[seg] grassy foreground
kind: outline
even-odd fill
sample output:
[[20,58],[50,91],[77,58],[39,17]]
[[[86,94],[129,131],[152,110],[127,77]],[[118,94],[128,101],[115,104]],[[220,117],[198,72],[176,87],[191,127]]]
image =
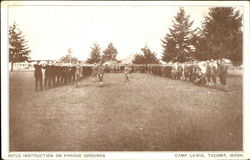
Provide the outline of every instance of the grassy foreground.
[[189,151],[242,150],[242,76],[232,76],[228,79],[229,85],[229,92],[197,86],[191,83],[155,76],[147,74],[135,73],[132,77],[130,82],[124,83],[124,74],[104,74],[104,84],[100,86],[96,83],[91,82],[91,78],[82,80],[80,87],[76,89],[73,84],[46,90],[42,92],[34,92],[34,81],[32,72],[10,72],[10,150],[13,151]]

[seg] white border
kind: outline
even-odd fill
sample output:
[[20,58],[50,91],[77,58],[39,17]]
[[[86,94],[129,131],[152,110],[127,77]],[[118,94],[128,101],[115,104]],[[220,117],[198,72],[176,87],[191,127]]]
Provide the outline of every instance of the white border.
[[[9,73],[8,66],[8,30],[7,26],[8,22],[7,14],[8,10],[7,9],[8,5],[76,5],[98,5],[96,6],[109,5],[117,6],[124,5],[124,6],[131,5],[156,6],[162,5],[177,6],[244,6],[244,12],[243,16],[244,20],[243,27],[244,31],[243,48],[244,57],[243,64],[244,62],[243,91],[243,132],[244,140],[243,144],[244,152],[68,152],[66,153],[81,154],[83,158],[80,159],[146,159],[144,160],[153,159],[250,159],[250,142],[249,131],[250,113],[248,97],[249,97],[250,82],[249,71],[250,67],[249,60],[250,62],[249,49],[249,36],[250,38],[249,29],[249,14],[250,16],[249,7],[250,3],[247,1],[243,1],[238,2],[234,1],[189,1],[170,1],[172,2],[164,1],[96,1],[72,1],[74,2],[66,1],[5,1],[1,3],[1,48],[1,114],[2,138],[1,136],[2,144],[2,159],[38,159],[34,157],[32,158],[12,158],[8,157],[9,151],[9,127],[7,122],[9,122],[8,99],[8,88],[9,84],[8,77]],[[234,158],[228,156],[227,158],[223,157],[224,158],[194,158],[190,157],[193,153],[198,154],[202,153],[206,155],[210,153],[224,153],[228,155],[231,153],[243,153],[244,157]],[[53,154],[54,158],[50,159],[70,159],[64,157],[60,158],[55,156],[58,154],[62,155],[66,152],[11,152],[11,154],[23,156],[27,153],[28,154]],[[84,157],[84,154],[88,154],[89,153],[94,154],[101,153],[105,153],[105,158],[96,158]],[[176,154],[186,154],[189,156],[181,158],[176,156]],[[47,159],[45,158],[38,158],[41,159]],[[71,158],[74,159],[79,159],[79,158]]]

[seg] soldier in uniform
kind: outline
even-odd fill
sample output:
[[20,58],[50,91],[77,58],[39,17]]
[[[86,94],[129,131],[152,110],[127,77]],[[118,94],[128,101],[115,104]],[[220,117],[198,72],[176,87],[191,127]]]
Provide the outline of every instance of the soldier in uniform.
[[206,71],[205,75],[206,73],[207,85],[210,86],[211,86],[211,70],[210,61],[207,61],[206,64]]
[[75,75],[74,75],[76,78],[76,88],[78,88],[80,84],[80,80],[82,72],[82,67],[79,62],[75,67]]
[[100,84],[104,83],[101,81],[103,81],[104,71],[104,69],[101,63],[99,63],[97,67],[97,74],[96,72],[98,80],[100,83]]
[[54,72],[56,79],[56,85],[58,86],[60,84],[61,72],[61,65],[60,67],[59,63],[56,63],[54,67],[55,67],[55,71],[54,69],[55,73]]
[[197,72],[199,72],[198,61],[194,60],[196,61],[193,61],[193,64],[191,66],[191,71],[192,69],[191,73],[192,77],[191,75],[192,79],[191,77],[193,83],[194,82],[197,80]]
[[[71,68],[70,71],[70,80],[74,82],[76,78],[75,76],[76,74],[76,67],[78,66],[74,65],[69,68]],[[79,63],[79,65],[80,65],[80,64]]]
[[45,87],[51,87],[51,80],[52,82],[51,73],[51,65],[49,61],[48,65],[47,63],[44,68],[45,68],[45,76],[44,83]]
[[63,64],[61,68],[61,76],[62,74],[61,83],[63,84],[67,84],[67,68],[66,64]]
[[177,76],[178,78],[176,79],[183,80],[183,71],[184,71],[182,63],[178,63],[177,72]]
[[125,64],[124,71],[125,78],[125,82],[128,82],[129,80],[129,74],[128,76],[129,72],[129,68],[128,64]]
[[51,66],[51,79],[53,87],[57,86],[56,85],[56,67],[54,62]]
[[94,63],[92,75],[92,82],[95,82],[97,75],[97,71],[98,67],[96,63]]
[[216,87],[216,80],[217,68],[217,64],[212,60],[211,59],[210,65],[211,69],[210,70],[210,74],[213,82],[212,86],[215,87]]
[[218,64],[218,72],[220,83],[221,81],[222,88],[224,91],[228,91],[227,85],[227,81],[225,80],[227,80],[228,70],[228,66],[225,61],[224,59],[223,59],[219,61]]
[[34,74],[35,80],[35,91],[38,91],[38,86],[40,86],[40,89],[42,92],[43,88],[43,77],[42,68],[43,68],[41,64],[40,65],[40,61],[38,61],[37,64],[34,65],[35,70]]
[[190,75],[189,70],[189,64],[190,63],[186,62],[184,64],[184,80],[186,81],[190,80],[190,78],[189,73]]

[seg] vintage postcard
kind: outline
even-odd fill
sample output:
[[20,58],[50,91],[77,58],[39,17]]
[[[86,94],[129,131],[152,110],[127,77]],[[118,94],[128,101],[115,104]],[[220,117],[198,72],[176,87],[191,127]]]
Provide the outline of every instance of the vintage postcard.
[[1,6],[1,92],[2,159],[76,159],[130,160],[139,159],[144,160],[163,159],[250,159],[250,153],[249,124],[250,120],[249,99],[250,80],[249,73],[249,2],[241,1],[108,1],[2,1]]

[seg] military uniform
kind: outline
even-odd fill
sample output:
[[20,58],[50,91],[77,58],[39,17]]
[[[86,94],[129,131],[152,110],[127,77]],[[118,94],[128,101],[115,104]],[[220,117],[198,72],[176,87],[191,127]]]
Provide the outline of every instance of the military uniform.
[[70,72],[71,76],[70,74],[71,78],[69,79],[72,81],[73,80],[74,82],[76,78],[75,74],[76,76],[76,66],[72,66]]
[[75,75],[74,75],[76,78],[76,85],[77,83],[76,87],[78,87],[80,82],[80,78],[82,73],[82,67],[80,65],[76,65],[78,66],[75,66]]
[[97,68],[97,77],[100,82],[102,82],[103,78],[104,73],[103,75],[104,70],[103,66],[99,65]]
[[128,78],[129,70],[129,66],[127,65],[125,65],[124,72],[125,78],[125,82],[129,81],[129,76]]
[[51,73],[52,75],[51,70],[51,65],[48,65],[48,64],[44,67],[45,69],[45,76],[44,83],[45,87],[51,87],[52,78],[51,75],[52,77]]
[[38,64],[36,64],[34,65],[35,71],[34,70],[35,84],[35,90],[37,91],[38,90],[38,86],[40,86],[40,90],[43,90],[43,79],[42,66]]
[[222,62],[222,64],[221,62],[218,66],[218,73],[220,82],[224,90],[227,90],[227,81],[226,81],[228,73],[228,68],[227,64],[226,64]]

